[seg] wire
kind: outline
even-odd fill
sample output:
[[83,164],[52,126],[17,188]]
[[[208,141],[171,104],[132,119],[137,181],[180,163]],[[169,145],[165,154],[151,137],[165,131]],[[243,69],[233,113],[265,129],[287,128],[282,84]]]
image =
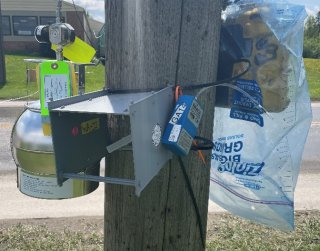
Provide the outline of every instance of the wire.
[[197,150],[196,150],[200,159],[201,159],[204,165],[206,165],[206,161],[204,156],[201,150],[202,149],[197,148],[198,146],[197,140],[193,140],[191,148],[191,150],[193,145]]
[[184,0],[182,0],[181,3],[180,11],[181,11],[180,17],[179,32],[178,48],[177,52],[176,61],[175,80],[174,84],[177,85],[178,83],[178,77],[180,62],[181,45],[182,43],[182,30],[184,14]]
[[36,92],[29,95],[16,98],[5,100],[1,101],[0,104],[2,103],[9,102],[22,99],[31,97],[38,93],[40,91],[36,91]]
[[183,89],[187,90],[191,90],[200,89],[213,86],[217,86],[221,84],[226,82],[228,83],[233,82],[236,80],[237,80],[247,73],[250,69],[251,68],[251,64],[250,60],[244,58],[236,61],[234,62],[237,63],[247,63],[248,65],[246,69],[244,71],[237,75],[236,76],[225,79],[224,79],[209,83],[194,85],[184,86]]
[[180,85],[176,85],[175,90],[175,102],[177,102],[177,101],[179,97],[179,96],[183,95],[182,89]]
[[[77,18],[85,34],[89,41],[91,46],[94,47],[93,44],[93,43],[87,33],[82,22],[81,21],[79,14],[78,16],[78,11],[75,4],[74,0],[72,0],[73,6],[75,10]],[[88,21],[88,26],[91,33],[93,33],[91,28],[89,24],[89,23]]]
[[[96,34],[94,30],[92,30],[93,33],[95,38],[98,39],[102,37],[104,35],[102,34],[98,36]],[[91,30],[89,23],[88,25],[90,30]]]
[[[229,82],[233,82],[237,80],[247,73],[250,70],[251,66],[251,62],[247,59],[240,59],[235,62],[235,63],[240,62],[248,63],[248,66],[244,71],[237,75],[233,77],[225,79],[220,80],[213,82],[201,84],[195,84],[182,86],[182,89],[187,90],[203,89],[204,88],[218,86]],[[121,93],[125,93],[144,92],[159,91],[165,87],[160,87],[162,88],[156,88],[136,89],[123,89],[119,90],[107,89],[108,92],[116,94]]]
[[266,113],[267,117],[268,115],[271,119],[272,117],[268,111],[257,101],[248,93],[239,87],[235,85],[227,83],[223,83],[216,85],[207,87],[200,90],[198,94],[196,95],[197,99],[202,93],[211,88],[222,86],[228,87],[233,89],[239,92],[240,92],[251,100],[258,108],[263,110]]
[[186,171],[186,169],[181,157],[179,156],[178,155],[178,159],[186,184],[186,185],[192,201],[196,215],[196,216],[198,223],[200,236],[202,245],[205,250],[206,243],[205,242],[205,238],[203,232],[203,227],[200,212],[195,196],[193,190],[190,180]]

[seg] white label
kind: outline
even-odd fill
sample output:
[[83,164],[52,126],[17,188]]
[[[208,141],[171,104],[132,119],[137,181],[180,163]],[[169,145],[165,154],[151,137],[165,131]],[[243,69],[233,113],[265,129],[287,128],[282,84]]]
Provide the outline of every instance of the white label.
[[202,117],[203,111],[201,107],[196,100],[194,100],[190,109],[190,111],[188,115],[189,120],[193,123],[196,128],[198,128],[200,121]]
[[179,125],[174,125],[171,131],[168,141],[171,142],[177,142],[178,139],[181,131],[181,127],[183,126]]
[[57,177],[48,177],[38,176],[26,173],[23,170],[19,169],[19,188],[21,192],[27,195],[38,198],[51,199],[73,198],[73,181],[70,179],[64,182],[60,188],[57,184]]
[[68,82],[67,75],[63,74],[54,74],[50,75],[45,75],[44,78],[44,91],[45,103],[45,107],[48,108],[47,102],[54,100],[56,100],[68,97]]
[[183,129],[180,136],[179,140],[177,144],[179,145],[179,147],[183,149],[186,154],[188,153],[192,144],[193,138],[189,135],[187,131]]

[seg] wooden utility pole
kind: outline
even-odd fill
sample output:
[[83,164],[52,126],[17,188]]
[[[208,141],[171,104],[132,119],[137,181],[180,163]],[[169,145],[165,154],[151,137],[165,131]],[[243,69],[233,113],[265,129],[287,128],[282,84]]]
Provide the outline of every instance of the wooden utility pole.
[[[216,77],[217,61],[219,43],[221,4],[221,0],[155,0],[151,1],[133,0],[105,0],[106,18],[106,59],[107,87],[113,89],[161,88],[169,84],[179,84],[183,86],[214,81]],[[105,243],[104,250],[109,251],[121,251],[125,250],[138,251],[150,250],[195,251],[203,250],[195,211],[177,158],[167,164],[145,189],[140,197],[136,197],[132,187],[109,185],[105,186]],[[201,215],[204,236],[206,236],[206,226],[208,206],[210,155],[210,151],[205,153],[207,162],[205,166],[195,152],[190,152],[188,156],[183,158],[197,201]],[[134,174],[132,151],[118,151],[106,156],[106,175],[134,179]],[[204,109],[204,113],[198,134],[207,138],[212,138],[214,99],[214,89],[212,88],[200,95],[200,102]],[[110,117],[109,122],[109,135],[111,142],[115,141],[129,134],[129,119]]]
[[4,85],[6,81],[6,75],[5,66],[4,53],[3,42],[2,25],[1,4],[1,0],[0,3],[0,86]]

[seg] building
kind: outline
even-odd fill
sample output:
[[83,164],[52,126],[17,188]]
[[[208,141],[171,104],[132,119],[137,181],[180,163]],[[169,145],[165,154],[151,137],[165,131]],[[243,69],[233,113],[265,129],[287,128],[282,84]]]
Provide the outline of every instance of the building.
[[[56,0],[1,0],[2,10],[2,27],[5,53],[26,53],[39,52],[44,55],[49,52],[50,45],[46,44],[39,44],[34,37],[35,26],[55,23],[56,17]],[[75,30],[77,36],[96,47],[97,43],[95,38],[94,33],[98,34],[103,24],[95,20],[93,20],[87,16],[85,10],[81,7],[68,2],[62,1],[62,14],[63,22],[69,23]],[[96,30],[92,30],[90,24],[94,23],[94,25]]]

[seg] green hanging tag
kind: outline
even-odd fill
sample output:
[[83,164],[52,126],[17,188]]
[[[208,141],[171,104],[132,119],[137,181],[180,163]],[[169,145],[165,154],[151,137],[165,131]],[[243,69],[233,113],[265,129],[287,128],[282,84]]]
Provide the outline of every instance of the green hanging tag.
[[46,61],[41,63],[39,68],[40,80],[40,91],[41,113],[42,117],[49,117],[48,102],[72,96],[71,95],[71,83],[70,70],[70,66],[67,62],[61,61]]

